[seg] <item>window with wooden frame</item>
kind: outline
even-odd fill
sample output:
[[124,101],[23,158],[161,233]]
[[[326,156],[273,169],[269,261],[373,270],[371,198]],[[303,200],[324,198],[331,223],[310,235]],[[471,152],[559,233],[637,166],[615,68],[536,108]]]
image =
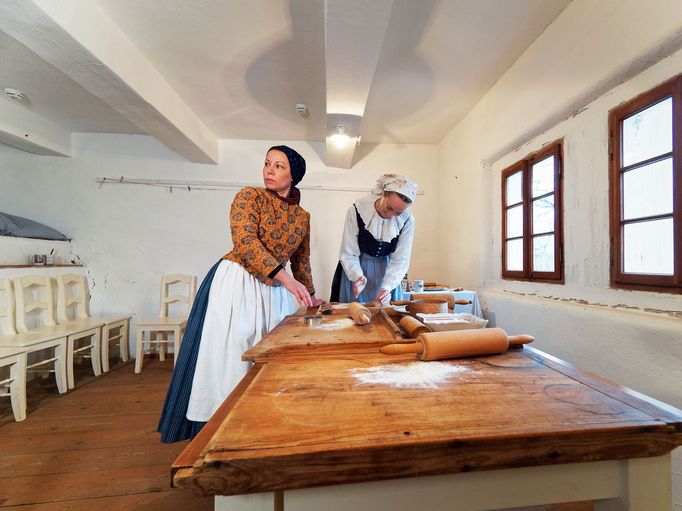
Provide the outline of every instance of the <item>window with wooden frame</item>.
[[558,141],[506,169],[502,173],[502,278],[557,283],[563,283],[563,242],[562,225],[563,221],[562,194],[562,142]]
[[611,286],[616,287],[682,294],[682,163],[682,75],[610,111],[609,121],[610,149],[610,198]]

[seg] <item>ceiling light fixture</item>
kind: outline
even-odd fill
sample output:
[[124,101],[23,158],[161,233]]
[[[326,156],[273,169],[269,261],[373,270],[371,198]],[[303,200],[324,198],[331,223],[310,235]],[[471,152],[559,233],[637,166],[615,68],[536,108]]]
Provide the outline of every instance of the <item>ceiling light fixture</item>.
[[351,138],[348,134],[345,126],[340,124],[336,126],[336,133],[332,134],[330,138],[333,143],[338,146],[341,147],[345,146],[349,142]]
[[16,101],[21,102],[25,101],[27,98],[26,94],[16,89],[10,88],[4,88],[3,91],[5,95],[12,99]]

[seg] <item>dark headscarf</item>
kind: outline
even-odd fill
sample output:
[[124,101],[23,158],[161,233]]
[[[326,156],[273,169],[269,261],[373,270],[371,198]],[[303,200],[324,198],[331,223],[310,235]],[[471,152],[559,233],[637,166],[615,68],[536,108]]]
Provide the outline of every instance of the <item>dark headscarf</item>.
[[287,157],[289,161],[291,175],[292,177],[292,186],[296,186],[304,177],[306,170],[306,163],[304,158],[295,150],[285,145],[272,146],[268,151],[273,150],[277,150],[283,152]]

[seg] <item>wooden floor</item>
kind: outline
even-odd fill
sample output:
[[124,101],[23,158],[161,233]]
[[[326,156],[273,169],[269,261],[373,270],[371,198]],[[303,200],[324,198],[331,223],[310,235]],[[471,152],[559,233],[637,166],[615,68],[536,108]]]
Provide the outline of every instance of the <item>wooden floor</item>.
[[163,362],[146,359],[142,373],[134,375],[134,364],[116,365],[110,373],[94,379],[86,363],[78,366],[76,389],[64,395],[57,394],[53,378],[33,380],[28,387],[29,407],[27,419],[20,423],[14,422],[8,398],[0,400],[0,509],[41,510],[100,510],[104,511],[133,510],[167,510],[200,511],[213,509],[213,499],[193,495],[185,491],[170,489],[170,466],[187,442],[168,445],[160,443],[156,427],[172,370],[172,358]]
[[[135,375],[133,363],[114,365],[109,373],[95,379],[87,363],[77,365],[75,389],[64,395],[57,394],[53,378],[32,380],[28,387],[29,410],[27,419],[20,423],[14,422],[8,398],[0,401],[0,509],[55,511],[62,510],[100,510],[104,511],[155,510],[207,511],[213,508],[213,499],[196,496],[182,490],[169,488],[169,469],[173,461],[184,448],[187,442],[168,445],[160,443],[156,426],[172,370],[172,359],[162,362],[146,359],[142,373]],[[543,507],[524,508],[523,511],[592,511],[590,502]]]

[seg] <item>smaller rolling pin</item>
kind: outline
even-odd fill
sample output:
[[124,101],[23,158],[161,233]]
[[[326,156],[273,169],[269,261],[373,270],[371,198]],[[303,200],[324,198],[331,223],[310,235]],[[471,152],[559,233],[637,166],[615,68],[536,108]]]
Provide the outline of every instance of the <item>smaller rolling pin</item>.
[[431,332],[433,330],[431,328],[413,317],[409,316],[404,316],[399,322],[399,326],[405,331],[410,338],[417,338],[420,334],[425,333]]
[[360,303],[356,302],[351,302],[348,307],[349,313],[353,320],[359,325],[365,325],[371,322],[371,313],[369,309]]
[[428,361],[503,353],[510,347],[521,346],[534,340],[533,336],[525,335],[507,336],[506,332],[500,328],[424,333],[418,336],[417,342],[409,344],[393,344],[384,346],[380,349],[381,353],[392,355],[410,353],[417,353],[420,360]]

